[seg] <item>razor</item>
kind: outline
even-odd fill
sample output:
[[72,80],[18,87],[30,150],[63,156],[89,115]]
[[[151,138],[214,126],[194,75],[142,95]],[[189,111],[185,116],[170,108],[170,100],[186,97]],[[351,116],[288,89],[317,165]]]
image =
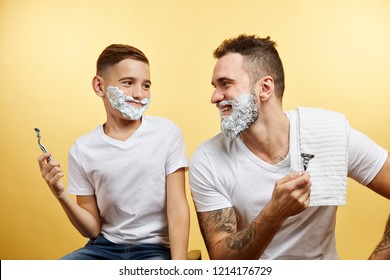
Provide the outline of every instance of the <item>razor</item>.
[[[48,152],[44,145],[40,143],[41,138],[40,129],[38,128],[34,128],[34,130],[35,130],[37,134],[38,144],[43,153],[47,153]],[[48,157],[47,160],[47,162],[51,161],[51,157]]]

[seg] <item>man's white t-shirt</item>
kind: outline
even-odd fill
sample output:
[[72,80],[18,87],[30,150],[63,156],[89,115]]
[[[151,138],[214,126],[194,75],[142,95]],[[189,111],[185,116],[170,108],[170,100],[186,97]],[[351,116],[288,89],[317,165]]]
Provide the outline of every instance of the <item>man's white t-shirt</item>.
[[160,244],[168,246],[169,242],[166,208],[166,176],[181,168],[188,168],[183,137],[181,131],[172,121],[160,117],[143,116],[141,125],[127,141],[121,141],[111,138],[104,133],[102,124],[93,131],[81,137],[74,143],[69,152],[69,183],[68,192],[77,195],[95,195],[102,220],[102,234],[110,241],[119,244]]
[[[290,173],[290,159],[289,155],[279,163],[273,165],[263,161],[249,150],[239,137],[231,142],[221,133],[202,144],[195,152],[190,162],[189,177],[192,193],[197,212],[211,211],[229,207],[234,207],[237,217],[239,231],[244,228],[255,219],[271,198],[275,186],[275,182]],[[261,258],[266,259],[338,259],[335,237],[336,206],[318,206],[309,208],[297,215],[288,218],[265,251]],[[366,136],[350,127],[350,133],[348,141],[348,176],[365,186],[376,176],[386,160],[388,153]],[[296,126],[290,126],[290,140],[296,135]]]

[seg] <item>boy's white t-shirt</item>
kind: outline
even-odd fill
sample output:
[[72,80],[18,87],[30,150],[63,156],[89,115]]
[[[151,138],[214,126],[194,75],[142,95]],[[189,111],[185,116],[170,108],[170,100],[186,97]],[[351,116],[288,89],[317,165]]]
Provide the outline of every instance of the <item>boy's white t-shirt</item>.
[[[234,207],[236,213],[239,230],[244,228],[255,219],[271,198],[275,186],[275,182],[290,173],[290,160],[289,155],[280,162],[274,165],[265,162],[253,154],[239,138],[229,142],[221,133],[202,144],[195,152],[190,162],[189,179],[193,197],[197,212],[203,212],[216,210],[228,207]],[[335,232],[336,206],[319,206],[309,208],[297,215],[288,218],[265,251],[261,258],[268,259],[338,259],[336,247]],[[365,186],[373,179],[382,167],[387,157],[388,152],[379,146],[366,136],[351,128],[348,144],[348,176]],[[290,125],[290,140],[297,134],[296,127]]]
[[105,134],[101,125],[91,132],[81,137],[74,143],[69,152],[69,182],[68,193],[78,195],[95,195],[102,220],[102,234],[110,241],[119,244],[156,244],[169,245],[168,227],[166,210],[166,176],[181,168],[187,168],[188,164],[186,156],[184,142],[181,131],[172,121],[160,117],[143,116],[141,125],[127,141],[121,141],[111,138]]

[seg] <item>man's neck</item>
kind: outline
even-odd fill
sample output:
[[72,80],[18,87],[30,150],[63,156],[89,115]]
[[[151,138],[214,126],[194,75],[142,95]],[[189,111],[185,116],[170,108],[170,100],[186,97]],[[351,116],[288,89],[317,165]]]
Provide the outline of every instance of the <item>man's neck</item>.
[[258,120],[254,123],[245,131],[241,135],[241,139],[251,152],[264,161],[271,164],[276,164],[288,156],[289,148],[290,123],[287,116],[282,112],[279,113],[265,119],[264,120],[264,115],[260,116]]

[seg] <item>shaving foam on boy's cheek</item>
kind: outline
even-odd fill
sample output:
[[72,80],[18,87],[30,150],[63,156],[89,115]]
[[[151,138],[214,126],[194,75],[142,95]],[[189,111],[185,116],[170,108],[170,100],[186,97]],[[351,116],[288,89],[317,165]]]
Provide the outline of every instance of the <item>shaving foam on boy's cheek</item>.
[[[121,112],[124,117],[131,120],[138,120],[142,115],[148,107],[151,99],[144,98],[141,100],[135,100],[133,97],[124,95],[123,91],[118,88],[119,87],[113,86],[107,86],[107,96],[113,108],[114,108]],[[126,101],[132,101],[137,102],[143,105],[142,107],[138,108],[130,105]]]

